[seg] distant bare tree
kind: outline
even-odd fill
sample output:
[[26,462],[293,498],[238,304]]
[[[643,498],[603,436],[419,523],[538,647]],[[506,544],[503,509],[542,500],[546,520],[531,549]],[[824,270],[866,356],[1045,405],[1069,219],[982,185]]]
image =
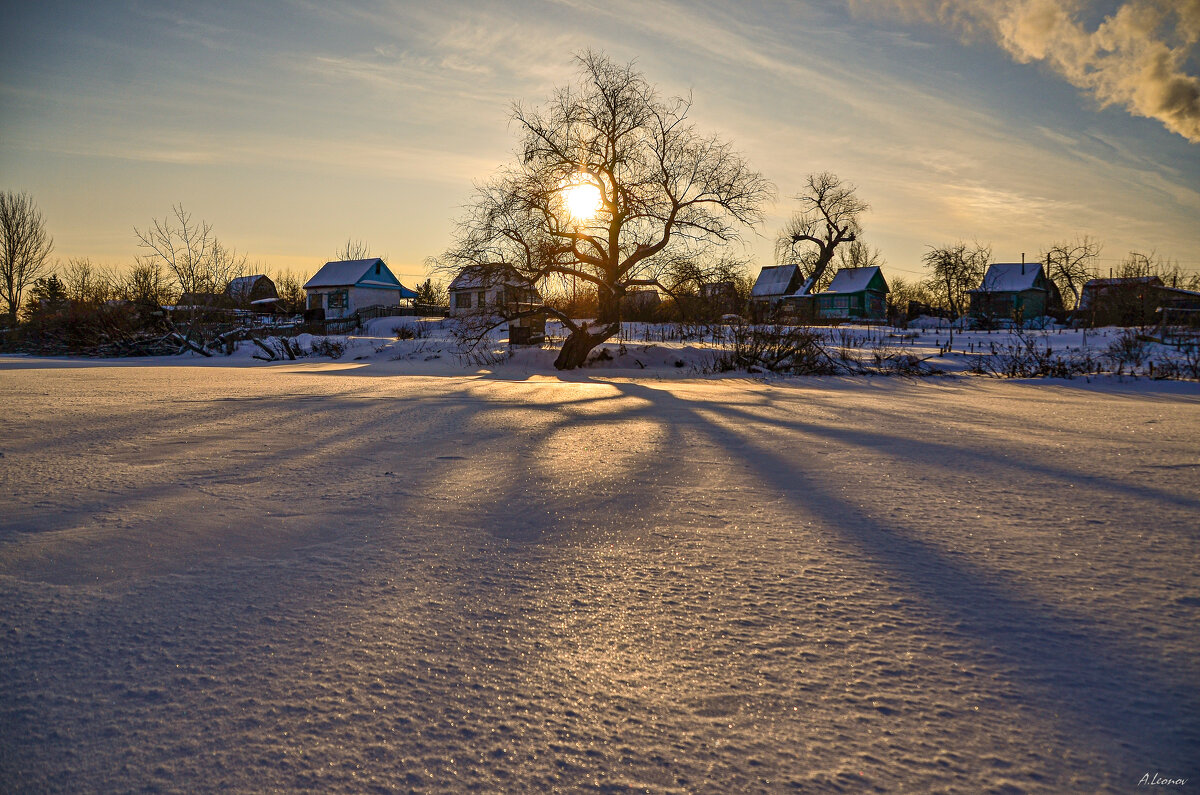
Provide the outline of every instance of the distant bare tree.
[[23,293],[45,270],[49,255],[53,248],[53,238],[48,234],[43,216],[30,196],[23,193],[0,192],[0,298],[4,301],[10,324],[15,325]]
[[135,232],[145,253],[145,257],[160,262],[175,279],[180,293],[215,293],[223,291],[230,281],[244,271],[247,257],[222,245],[212,232],[211,224],[203,221],[193,222],[191,215],[180,204],[172,207],[172,214],[161,221],[157,220],[144,232],[135,228]]
[[870,207],[856,196],[856,187],[827,172],[809,175],[806,189],[795,197],[802,207],[787,223],[776,239],[776,259],[782,264],[799,264],[806,276],[806,293],[811,293],[822,280],[839,247],[856,241],[861,232],[861,217]]
[[157,258],[142,257],[138,259],[122,281],[119,290],[124,299],[138,303],[154,306],[161,306],[173,303],[175,298],[162,262]]
[[967,291],[977,288],[981,284],[991,257],[991,247],[976,243],[973,248],[961,242],[938,248],[931,247],[922,260],[931,270],[930,281],[935,293],[954,317],[959,317],[965,312],[967,304]]
[[760,222],[762,202],[774,195],[773,187],[722,139],[699,133],[689,121],[691,99],[664,100],[633,64],[616,64],[603,54],[588,51],[578,55],[579,82],[558,90],[543,108],[514,107],[511,117],[521,136],[519,161],[480,187],[443,262],[454,270],[469,267],[485,272],[513,269],[536,285],[562,276],[598,292],[598,319],[592,328],[549,306],[571,332],[554,366],[570,370],[584,364],[591,349],[620,331],[620,298],[632,287],[661,285],[659,278],[666,262],[736,238],[739,227]]
[[932,288],[933,282],[929,280],[923,280],[917,279],[911,280],[900,277],[894,277],[889,280],[890,293],[888,295],[888,303],[902,311],[907,311],[910,303],[917,303],[932,306],[938,303],[939,299]]
[[98,305],[119,296],[122,278],[110,269],[96,266],[87,258],[76,257],[69,259],[63,269],[62,281],[69,299],[75,302],[88,305]]
[[1064,297],[1069,293],[1073,297],[1070,306],[1064,307],[1069,310],[1074,309],[1078,304],[1083,284],[1095,275],[1095,262],[1102,248],[1102,244],[1085,235],[1077,238],[1073,241],[1056,243],[1042,253],[1040,258],[1047,268],[1046,276],[1056,284]]
[[334,261],[345,260],[356,260],[367,259],[373,256],[368,245],[363,240],[354,240],[348,238],[345,244],[334,254]]
[[1200,273],[1184,271],[1177,262],[1163,257],[1152,249],[1148,253],[1131,251],[1115,270],[1115,276],[1125,278],[1158,277],[1166,286],[1190,290],[1200,290]]
[[305,307],[306,295],[303,285],[306,280],[294,271],[281,269],[270,276],[276,287],[277,294],[280,301],[290,307],[292,311],[300,311]]

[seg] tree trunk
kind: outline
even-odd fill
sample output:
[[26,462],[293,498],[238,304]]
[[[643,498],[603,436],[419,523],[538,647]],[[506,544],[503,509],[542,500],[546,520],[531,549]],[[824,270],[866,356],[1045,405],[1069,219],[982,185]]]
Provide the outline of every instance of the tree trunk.
[[589,354],[596,346],[615,335],[620,328],[619,323],[609,324],[594,334],[588,331],[588,327],[585,322],[578,330],[572,332],[565,342],[554,364],[557,370],[570,370],[582,366],[586,361]]
[[811,269],[811,275],[806,281],[808,282],[805,294],[812,295],[818,282],[832,260],[834,252],[834,248],[825,248],[823,247],[818,258]]
[[620,324],[620,300],[617,295],[602,288],[597,291],[598,309],[597,324]]

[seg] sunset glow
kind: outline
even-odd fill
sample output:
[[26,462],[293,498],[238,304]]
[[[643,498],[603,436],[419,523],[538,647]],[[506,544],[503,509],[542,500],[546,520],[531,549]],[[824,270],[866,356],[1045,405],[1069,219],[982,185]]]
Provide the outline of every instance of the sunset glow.
[[575,222],[584,222],[593,219],[600,211],[602,204],[602,198],[599,188],[585,176],[573,178],[562,191],[568,213]]

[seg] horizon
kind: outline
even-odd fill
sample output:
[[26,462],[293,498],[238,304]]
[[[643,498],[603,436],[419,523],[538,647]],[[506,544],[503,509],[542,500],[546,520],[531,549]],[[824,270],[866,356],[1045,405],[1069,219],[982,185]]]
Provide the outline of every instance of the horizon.
[[1170,87],[1196,89],[1196,21],[1179,9],[1176,33],[1144,29],[1142,39],[1169,52],[1170,86],[1134,85],[1127,96],[1117,93],[1149,50],[1115,48],[1087,72],[1087,36],[1113,35],[1145,2],[1086,3],[1054,27],[1040,32],[969,0],[938,4],[909,0],[867,6],[859,0],[726,8],[662,2],[639,14],[632,3],[550,2],[482,3],[441,13],[398,1],[329,9],[296,1],[244,9],[212,4],[52,3],[10,11],[23,37],[0,55],[0,162],[7,190],[29,193],[45,215],[57,261],[84,256],[97,265],[126,268],[139,252],[135,233],[180,204],[261,270],[292,270],[309,277],[348,240],[362,240],[407,284],[426,278],[425,259],[442,253],[475,185],[512,160],[516,140],[507,122],[510,103],[539,104],[576,74],[571,54],[590,47],[637,65],[664,96],[693,94],[696,128],[729,139],[780,191],[760,228],[746,231],[739,251],[753,259],[751,273],[773,263],[773,238],[797,204],[791,198],[810,172],[829,171],[856,185],[869,205],[863,240],[881,251],[887,276],[924,277],[919,258],[928,247],[963,240],[991,244],[995,262],[1033,261],[1049,245],[1087,234],[1105,244],[1096,265],[1101,275],[1132,251],[1154,251],[1192,273],[1200,269],[1200,147],[1200,101],[1147,103]]

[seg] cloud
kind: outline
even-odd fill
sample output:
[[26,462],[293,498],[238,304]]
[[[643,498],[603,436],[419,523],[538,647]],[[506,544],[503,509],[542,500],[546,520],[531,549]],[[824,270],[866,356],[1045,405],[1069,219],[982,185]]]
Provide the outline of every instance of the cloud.
[[1195,143],[1200,143],[1200,78],[1187,70],[1200,42],[1200,0],[1127,0],[1092,28],[1082,19],[1095,10],[1084,0],[886,0],[882,3],[864,0],[848,0],[853,11],[862,14],[879,13],[880,7],[909,19],[937,23],[954,29],[968,39],[990,38],[1021,63],[1043,62],[1075,86],[1086,91],[1104,106],[1121,105],[1134,115],[1157,119],[1169,130]]

